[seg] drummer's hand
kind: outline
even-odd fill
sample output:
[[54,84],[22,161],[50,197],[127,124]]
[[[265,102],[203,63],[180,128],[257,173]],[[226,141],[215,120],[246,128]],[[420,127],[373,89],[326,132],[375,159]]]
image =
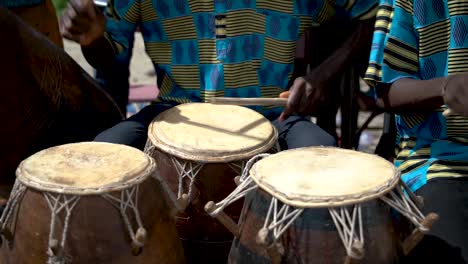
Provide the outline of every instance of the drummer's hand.
[[319,81],[315,81],[312,83],[313,78],[309,78],[299,77],[294,82],[289,91],[280,94],[280,98],[288,98],[287,104],[284,110],[279,119],[281,121],[285,120],[294,113],[305,116],[310,115],[317,112],[322,104],[325,100],[325,84]]
[[106,19],[104,15],[94,4],[92,0],[70,0],[66,8],[63,12],[60,19],[60,29],[63,36],[68,39],[75,41],[81,45],[86,46],[90,44],[95,40],[103,36],[106,28]]

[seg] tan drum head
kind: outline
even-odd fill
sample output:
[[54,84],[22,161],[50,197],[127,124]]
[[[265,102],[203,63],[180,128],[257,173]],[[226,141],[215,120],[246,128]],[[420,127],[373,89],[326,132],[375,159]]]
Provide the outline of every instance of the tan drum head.
[[260,153],[268,151],[277,141],[277,131],[267,119],[260,114],[248,108],[234,105],[219,105],[204,103],[190,103],[174,107],[162,113],[154,119],[149,128],[148,136],[154,146],[165,152],[183,159],[205,162],[227,162],[237,160],[246,159]]
[[317,207],[330,207],[347,205],[367,201],[380,196],[394,188],[398,182],[400,174],[393,164],[377,156],[355,151],[336,148],[316,147],[304,148],[284,151],[267,157],[257,162],[250,171],[251,178],[264,190],[284,203],[293,206],[306,208]]
[[149,157],[139,150],[128,146],[117,144],[94,142],[84,142],[58,146],[43,150],[31,156],[23,161],[19,166],[17,170],[17,179],[24,184],[30,187],[44,191],[49,191],[58,193],[79,194],[97,194],[127,188],[144,180],[155,170],[155,164],[152,158]]

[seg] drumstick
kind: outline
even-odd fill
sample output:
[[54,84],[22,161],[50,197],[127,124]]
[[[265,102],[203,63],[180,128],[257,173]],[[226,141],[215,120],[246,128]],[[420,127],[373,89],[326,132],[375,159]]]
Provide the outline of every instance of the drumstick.
[[287,100],[287,98],[246,98],[226,97],[212,97],[210,98],[206,98],[206,103],[219,104],[235,105],[244,106],[254,106],[252,105],[259,106],[286,106]]
[[96,6],[103,7],[107,7],[107,0],[95,0],[93,1]]

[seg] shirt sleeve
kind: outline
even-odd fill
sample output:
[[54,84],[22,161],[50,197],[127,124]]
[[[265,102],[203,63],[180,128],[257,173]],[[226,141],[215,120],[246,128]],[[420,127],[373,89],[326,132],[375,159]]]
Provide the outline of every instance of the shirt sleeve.
[[378,4],[379,0],[335,0],[335,3],[338,10],[343,10],[346,14],[349,19],[354,20],[366,20],[372,18],[376,15],[378,8]]
[[390,84],[399,79],[406,78],[419,79],[419,71],[418,34],[414,26],[414,19],[412,11],[413,5],[413,0],[381,0],[377,15],[373,40],[368,68],[365,75],[365,79],[371,86],[375,88],[377,93],[379,88],[382,84]]
[[117,57],[121,57],[124,61],[130,52],[128,50],[132,48],[134,40],[134,35],[139,24],[140,0],[110,0],[108,3],[105,13],[107,20],[105,37],[112,45]]

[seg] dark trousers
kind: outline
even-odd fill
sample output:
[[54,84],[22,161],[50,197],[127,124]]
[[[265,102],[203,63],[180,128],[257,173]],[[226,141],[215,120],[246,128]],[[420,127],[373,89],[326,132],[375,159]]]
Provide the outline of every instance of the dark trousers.
[[468,263],[468,178],[456,178],[452,179],[446,178],[441,179],[435,179],[430,181],[415,193],[424,198],[424,213],[433,212],[437,213],[440,218],[434,225],[430,231],[409,255],[405,260],[404,264],[423,264],[427,263],[442,264],[460,264]]
[[[126,120],[103,132],[96,137],[95,141],[116,143],[128,145],[143,150],[146,143],[148,127],[152,120],[160,113],[174,106],[172,105],[159,103],[147,106],[139,112]],[[292,116],[283,122],[275,121],[273,123],[278,130],[279,134],[279,144],[282,150],[310,146],[336,146],[335,139],[306,118],[297,116]],[[224,113],[218,113],[221,115]]]

